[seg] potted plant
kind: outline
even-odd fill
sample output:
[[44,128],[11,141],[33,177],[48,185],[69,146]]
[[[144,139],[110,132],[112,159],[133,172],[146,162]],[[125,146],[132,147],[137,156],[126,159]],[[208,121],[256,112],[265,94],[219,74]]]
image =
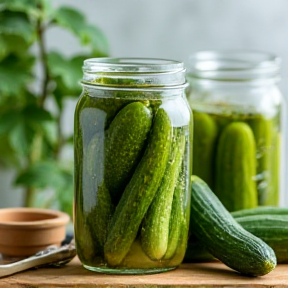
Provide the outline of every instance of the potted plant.
[[[70,7],[64,7],[54,8],[49,0],[2,0],[0,6],[0,163],[2,167],[7,165],[14,168],[16,172],[14,184],[24,187],[24,201],[23,206],[35,206],[49,208],[53,207],[72,214],[73,186],[73,159],[63,160],[62,153],[65,149],[73,147],[73,135],[64,135],[62,126],[65,101],[70,98],[79,97],[81,90],[79,83],[82,76],[82,63],[85,58],[107,56],[108,47],[106,38],[98,28],[88,23],[82,13]],[[77,37],[87,52],[67,58],[63,53],[55,51],[48,51],[45,39],[45,34],[48,29],[57,26],[67,30]],[[49,108],[51,103],[54,108]]]

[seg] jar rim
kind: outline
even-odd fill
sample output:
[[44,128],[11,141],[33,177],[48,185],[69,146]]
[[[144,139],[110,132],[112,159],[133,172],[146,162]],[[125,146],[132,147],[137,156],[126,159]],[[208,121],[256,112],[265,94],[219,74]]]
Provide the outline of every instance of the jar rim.
[[275,82],[279,81],[279,73],[281,62],[281,58],[271,53],[251,50],[209,50],[207,51],[200,51],[190,55],[187,75],[193,78],[226,82],[228,81],[237,82],[241,81],[250,82],[261,81],[269,79]]
[[82,83],[91,84],[96,86],[113,87],[142,87],[146,88],[151,87],[178,86],[186,83],[186,79],[184,63],[179,61],[156,58],[120,58],[100,57],[98,58],[92,58],[84,60],[83,69],[84,73]]
[[184,69],[184,63],[179,61],[157,58],[140,58],[126,57],[122,58],[102,57],[97,58],[91,58],[84,60],[83,71],[88,72],[112,72],[137,73],[142,72],[149,73],[157,73],[173,71],[180,70],[180,71]]

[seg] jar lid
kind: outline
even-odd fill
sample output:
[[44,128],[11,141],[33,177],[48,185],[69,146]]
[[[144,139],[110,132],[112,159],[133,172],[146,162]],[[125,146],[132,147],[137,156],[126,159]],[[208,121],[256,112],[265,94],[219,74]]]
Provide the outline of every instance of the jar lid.
[[263,52],[251,51],[226,50],[220,51],[200,51],[190,56],[189,61],[188,75],[194,78],[219,81],[255,81],[268,80],[279,81],[279,74],[281,59],[273,54]]
[[151,58],[115,58],[103,57],[101,58],[91,58],[84,61],[83,69],[84,75],[82,83],[104,86],[109,86],[113,87],[117,86],[126,87],[152,87],[175,86],[186,84],[185,76],[186,68],[185,70],[183,62],[176,61],[172,60]]

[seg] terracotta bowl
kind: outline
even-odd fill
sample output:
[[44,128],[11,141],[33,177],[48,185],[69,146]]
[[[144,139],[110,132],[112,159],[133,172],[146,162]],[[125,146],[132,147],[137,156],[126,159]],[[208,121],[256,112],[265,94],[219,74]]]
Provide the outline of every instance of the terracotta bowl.
[[63,212],[46,209],[30,208],[24,208],[6,208],[0,209],[0,253],[5,257],[23,257],[30,256],[42,250],[51,245],[60,245],[63,240],[65,239],[66,227],[70,219],[69,215]]

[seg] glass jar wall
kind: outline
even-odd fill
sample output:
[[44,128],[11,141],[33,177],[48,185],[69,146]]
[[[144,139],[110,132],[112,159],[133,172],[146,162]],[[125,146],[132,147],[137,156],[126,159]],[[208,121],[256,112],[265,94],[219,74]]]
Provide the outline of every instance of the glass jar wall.
[[191,160],[190,149],[191,111],[184,92],[187,85],[185,81],[185,70],[181,62],[157,59],[105,58],[89,59],[84,62],[83,92],[77,104],[75,114],[75,185],[74,224],[77,253],[85,268],[99,272],[121,274],[140,274],[161,272],[173,269],[181,263],[185,253],[188,234],[190,207],[190,188]]
[[[187,78],[191,85],[187,93],[190,104],[193,110],[194,124],[193,167],[193,173],[204,179],[229,211],[251,208],[261,205],[279,206],[280,190],[284,192],[284,179],[280,180],[280,160],[284,159],[284,124],[281,120],[281,115],[284,111],[283,106],[283,98],[278,88],[280,59],[272,55],[264,53],[245,51],[203,51],[191,56]],[[284,161],[281,170],[284,176]]]

